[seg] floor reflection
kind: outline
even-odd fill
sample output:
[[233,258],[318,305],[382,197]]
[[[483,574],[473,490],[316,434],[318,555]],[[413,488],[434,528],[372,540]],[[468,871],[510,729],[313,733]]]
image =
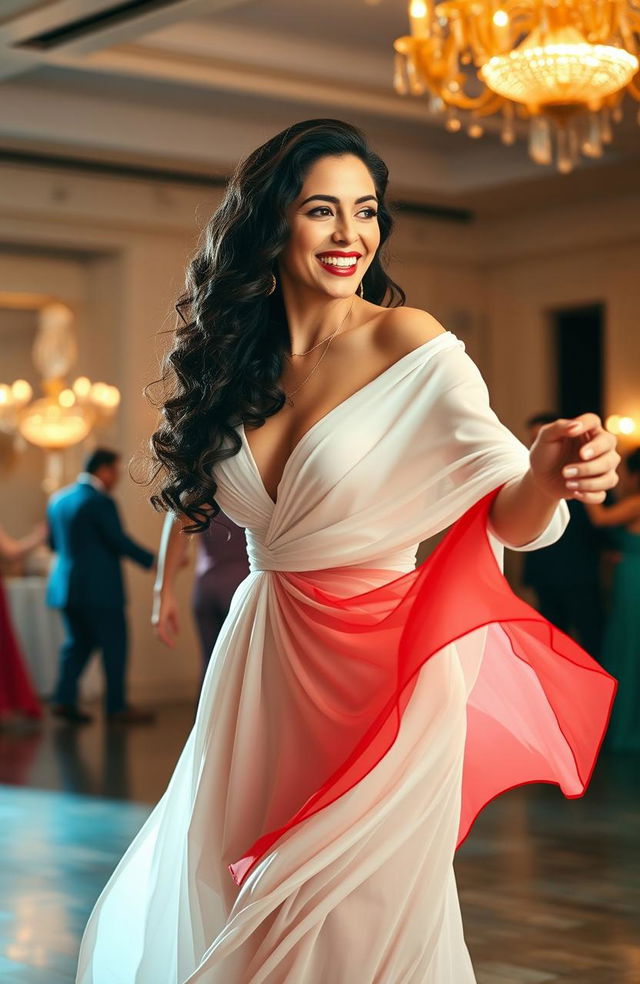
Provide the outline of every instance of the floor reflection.
[[[457,858],[456,869],[467,934],[479,984],[540,984],[570,981],[579,984],[637,984],[640,979],[640,785],[640,758],[603,755],[586,798],[567,802],[553,786],[532,787],[507,794],[487,808]],[[0,979],[7,984],[69,984],[73,981],[78,942],[88,914],[111,871],[165,787],[193,721],[191,704],[163,708],[153,728],[107,728],[100,722],[82,729],[47,720],[41,732],[20,736],[0,733],[0,840]]]

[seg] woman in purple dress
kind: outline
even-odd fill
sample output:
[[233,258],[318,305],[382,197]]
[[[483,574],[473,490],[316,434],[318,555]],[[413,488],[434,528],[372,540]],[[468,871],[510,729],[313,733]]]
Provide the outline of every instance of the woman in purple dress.
[[[201,645],[203,679],[215,643],[230,606],[236,588],[249,572],[244,531],[225,516],[197,537],[197,550],[192,598],[192,608]],[[172,649],[175,645],[175,638],[179,631],[179,609],[175,593],[175,579],[178,571],[186,564],[189,538],[181,534],[181,525],[168,513],[163,529],[158,559],[158,573],[154,589],[154,601],[152,619],[158,638]]]

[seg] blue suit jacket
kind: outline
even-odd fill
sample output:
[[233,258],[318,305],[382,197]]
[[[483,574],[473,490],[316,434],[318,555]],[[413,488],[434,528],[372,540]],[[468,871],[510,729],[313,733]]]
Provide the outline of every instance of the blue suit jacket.
[[153,564],[154,555],[134,542],[123,530],[115,502],[110,496],[99,491],[90,484],[79,481],[55,494],[51,499],[47,508],[50,545],[57,555],[47,586],[47,604],[55,608],[91,605],[106,607],[120,607],[126,602],[120,559],[125,555],[147,569]]

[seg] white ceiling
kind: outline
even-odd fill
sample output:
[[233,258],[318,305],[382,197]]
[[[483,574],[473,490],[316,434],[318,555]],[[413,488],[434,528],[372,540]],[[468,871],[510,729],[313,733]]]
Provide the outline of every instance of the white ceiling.
[[[618,186],[635,181],[640,154],[640,130],[632,119],[636,107],[631,106],[605,161],[564,178],[530,163],[522,140],[515,148],[503,148],[494,132],[475,142],[462,134],[450,135],[429,114],[424,100],[400,98],[391,89],[393,39],[407,30],[406,0],[140,0],[136,3],[112,0],[0,0],[0,140],[4,147],[36,153],[148,162],[151,166],[224,174],[239,157],[280,128],[296,120],[317,116],[342,117],[363,126],[389,163],[396,193],[404,198],[481,207],[481,201],[506,201],[522,183],[533,192],[524,198],[535,202],[542,189],[564,198],[589,195],[609,188],[608,173],[614,168]],[[112,13],[113,19],[80,24],[76,34],[49,36],[94,15]]]

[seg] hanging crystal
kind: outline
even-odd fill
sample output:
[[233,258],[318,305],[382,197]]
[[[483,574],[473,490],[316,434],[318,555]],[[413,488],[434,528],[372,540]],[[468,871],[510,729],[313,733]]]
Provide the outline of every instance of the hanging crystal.
[[604,144],[612,143],[613,135],[611,124],[611,115],[608,107],[604,106],[600,112],[601,130],[601,139]]
[[503,109],[503,116],[501,132],[501,137],[502,143],[508,146],[512,146],[515,142],[516,138],[515,125],[515,115],[513,102],[505,102]]
[[462,125],[459,113],[456,107],[448,106],[447,108],[445,120],[445,128],[450,132],[459,132]]
[[556,128],[556,158],[557,168],[560,173],[567,174],[573,170],[574,166],[574,157],[572,151],[570,131],[569,126],[560,123]]
[[399,95],[403,96],[408,95],[409,89],[407,75],[407,58],[402,54],[396,53],[395,57],[394,86],[395,92]]
[[590,158],[597,159],[602,155],[602,146],[601,131],[599,113],[591,111],[587,116],[586,121],[586,129],[581,148],[584,155]]
[[452,32],[456,47],[459,52],[463,52],[466,47],[466,42],[462,20],[457,16],[450,25],[451,32]]
[[567,125],[567,139],[569,155],[573,168],[578,164],[580,157],[580,143],[577,122],[573,118]]
[[552,159],[552,147],[550,121],[545,117],[540,115],[532,116],[530,127],[529,138],[529,153],[532,160],[537,163],[547,165],[551,163]]
[[425,87],[418,73],[415,62],[410,56],[406,61],[406,67],[409,90],[412,95],[420,95],[424,93]]

